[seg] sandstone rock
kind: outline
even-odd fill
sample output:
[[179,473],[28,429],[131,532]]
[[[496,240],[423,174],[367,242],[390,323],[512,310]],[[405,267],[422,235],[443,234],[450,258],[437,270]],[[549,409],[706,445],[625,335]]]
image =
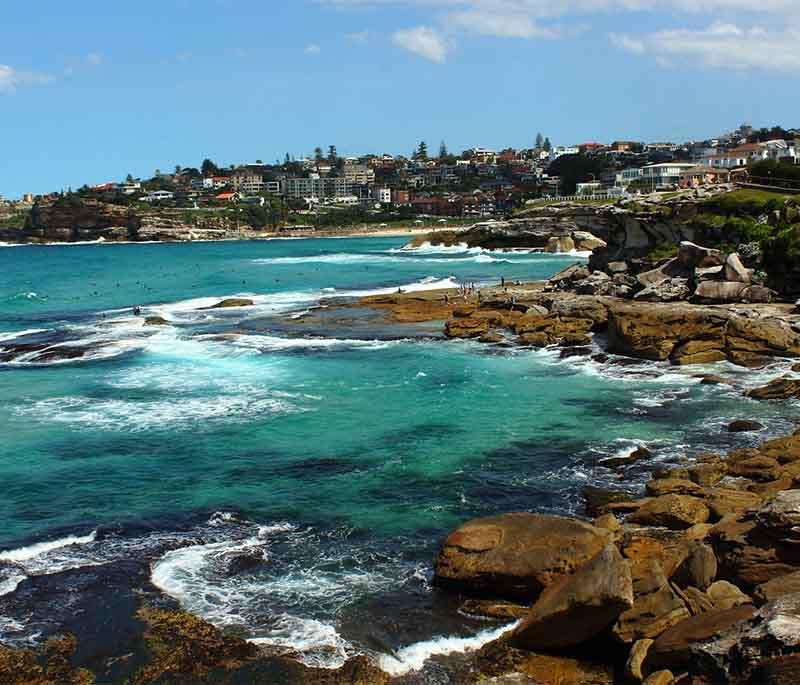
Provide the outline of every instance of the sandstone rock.
[[800,489],[781,491],[757,512],[756,519],[762,527],[768,530],[770,534],[783,540],[800,541]]
[[756,587],[754,594],[760,601],[765,603],[776,600],[785,595],[800,593],[800,571],[796,571],[772,579]]
[[665,669],[653,673],[644,681],[643,685],[671,685],[674,681],[674,677],[672,672]]
[[675,478],[660,479],[652,480],[646,483],[646,490],[648,495],[655,497],[668,494],[672,494],[693,495],[698,496],[703,494],[703,488],[690,480]]
[[774,538],[750,516],[732,514],[727,516],[714,526],[709,537],[717,558],[720,577],[728,580],[745,589],[749,589],[775,578],[794,572],[798,557],[796,545],[788,544]]
[[560,286],[573,281],[581,280],[587,278],[590,274],[589,270],[582,264],[577,263],[565,268],[558,272],[549,279],[549,283],[556,286]]
[[594,328],[604,327],[608,320],[608,308],[602,298],[591,296],[562,295],[555,298],[551,305],[551,312],[563,319],[576,319],[591,320]]
[[606,267],[608,272],[612,274],[627,273],[629,269],[628,264],[624,261],[613,261],[608,263]]
[[749,420],[736,420],[728,424],[728,432],[749,432],[762,430],[764,427],[760,422]]
[[701,385],[718,385],[722,384],[729,385],[736,385],[735,381],[717,375],[709,374],[706,374],[699,376],[701,379]]
[[634,295],[634,300],[640,301],[657,302],[671,302],[687,299],[691,292],[687,278],[667,278],[649,285]]
[[757,303],[764,304],[772,302],[776,295],[775,291],[761,285],[750,285],[743,290],[741,294],[742,301],[749,303]]
[[751,398],[761,400],[773,400],[795,398],[800,397],[800,380],[794,379],[788,375],[781,378],[776,379],[764,386],[747,391],[745,395]]
[[601,271],[595,271],[587,278],[574,283],[574,289],[576,293],[587,295],[593,295],[600,296],[613,294],[614,290],[614,285],[610,277],[605,273]]
[[726,463],[718,459],[718,460],[697,464],[687,469],[689,479],[701,486],[706,487],[712,486],[716,484],[727,475],[727,467]]
[[710,281],[706,280],[699,283],[694,293],[695,298],[705,301],[718,302],[737,302],[741,300],[745,286],[742,282],[724,281]]
[[629,517],[629,521],[645,525],[662,526],[674,529],[685,529],[697,523],[705,523],[711,514],[703,501],[697,498],[685,495],[668,494],[654,498],[645,504],[637,511]]
[[712,548],[706,544],[698,542],[689,543],[687,557],[678,568],[672,578],[679,586],[684,588],[690,586],[704,590],[710,586],[717,574],[717,561]]
[[585,504],[585,512],[588,517],[596,517],[605,513],[605,509],[609,504],[616,503],[630,503],[633,499],[630,493],[623,491],[616,491],[594,486],[585,486],[582,490],[582,494]]
[[758,509],[762,502],[762,498],[758,494],[750,492],[728,488],[717,487],[707,490],[704,497],[706,504],[709,508],[714,519],[720,519],[730,514],[737,514],[745,511]]
[[677,258],[680,263],[689,268],[708,267],[724,264],[724,254],[718,250],[704,247],[688,241],[682,241],[679,245]]
[[598,464],[606,468],[618,468],[622,466],[627,466],[643,459],[652,458],[652,452],[645,447],[639,446],[632,450],[628,455],[616,457],[611,457],[600,459]]
[[673,589],[681,598],[689,609],[691,615],[695,616],[715,609],[713,603],[707,595],[697,588],[691,586],[683,588],[673,585]]
[[775,459],[781,464],[791,463],[800,460],[800,434],[795,434],[790,436],[774,439],[765,442],[759,447],[759,451],[765,456],[771,457]]
[[684,304],[651,304],[620,302],[609,302],[608,345],[610,352],[640,358],[663,361],[669,359],[677,348],[692,340],[718,341],[717,349],[723,349],[728,318],[725,313],[710,307],[701,307]]
[[202,308],[203,309],[215,309],[232,308],[253,306],[254,304],[253,300],[245,298],[227,298],[211,306]]
[[573,231],[572,236],[576,249],[583,251],[593,251],[606,246],[607,242],[587,231]]
[[708,280],[723,280],[724,272],[724,266],[712,266],[714,267],[702,268],[696,268],[694,272],[694,277],[697,282]]
[[531,610],[530,606],[525,606],[508,602],[487,600],[479,600],[469,599],[462,603],[460,611],[469,615],[484,617],[503,620],[518,620],[527,616]]
[[629,678],[638,682],[643,681],[645,676],[642,671],[642,665],[646,657],[648,652],[654,641],[651,639],[645,638],[636,641],[632,647],[627,661],[625,667],[625,675]]
[[545,251],[551,253],[567,253],[575,250],[575,244],[572,238],[568,236],[554,236],[549,238],[545,247]]
[[656,639],[649,652],[645,664],[645,668],[652,669],[663,667],[682,669],[689,665],[692,645],[710,640],[720,635],[733,626],[752,617],[755,613],[754,607],[748,605],[730,609],[705,612],[685,620],[669,628]]
[[747,284],[751,283],[751,272],[747,269],[744,266],[736,253],[732,253],[728,255],[724,268],[725,272],[725,280],[735,282],[739,282]]
[[544,317],[524,315],[515,323],[515,331],[520,337],[521,344],[539,347],[555,344],[585,345],[591,341],[589,335],[594,323],[589,319],[563,318],[552,314]]
[[610,534],[585,523],[561,517],[522,513],[516,513],[474,520],[464,524],[447,538],[436,562],[434,582],[440,586],[479,596],[504,596],[532,600],[561,575],[571,573],[597,554],[607,544]]
[[677,259],[671,259],[655,268],[641,273],[636,276],[637,281],[641,286],[646,287],[654,285],[666,280],[674,278],[681,279],[689,279],[692,275],[692,271],[684,265]]
[[150,316],[146,317],[143,326],[161,326],[170,325],[169,321],[160,316]]
[[[552,685],[615,685],[613,670],[610,666],[567,657],[535,654],[513,648],[502,640],[497,640],[482,647],[477,653],[475,659],[475,669],[479,674],[478,682],[484,682],[487,677],[489,682],[505,685],[547,684]],[[503,676],[517,674],[524,679],[505,680]]]
[[780,465],[775,459],[761,455],[740,461],[729,463],[728,468],[729,475],[745,478],[758,481],[769,481],[777,479],[780,474]]
[[[705,676],[719,681],[745,683],[758,682],[754,678],[755,672],[760,669],[764,660],[800,653],[800,594],[785,596],[764,606],[756,613],[751,610],[751,615],[731,624],[714,635],[700,641],[691,648],[697,671]],[[748,611],[748,606],[728,611]]]
[[713,603],[715,608],[722,610],[753,603],[751,598],[730,582],[723,580],[718,580],[710,585],[706,591],[706,593]]
[[606,513],[598,517],[593,521],[593,525],[598,528],[601,528],[609,531],[614,532],[620,529],[621,525],[616,516],[610,513]]
[[510,645],[533,651],[567,647],[583,643],[596,635],[616,620],[622,611],[631,607],[633,603],[632,581],[629,566],[613,544],[609,544],[592,559],[570,576],[564,576],[545,588],[529,614],[515,630],[509,639]]
[[790,322],[775,316],[733,315],[729,317],[726,333],[728,349],[748,353],[767,356],[800,356],[800,335]]
[[490,323],[487,319],[471,318],[452,318],[447,321],[445,325],[445,335],[450,338],[476,338],[485,335],[490,329]]

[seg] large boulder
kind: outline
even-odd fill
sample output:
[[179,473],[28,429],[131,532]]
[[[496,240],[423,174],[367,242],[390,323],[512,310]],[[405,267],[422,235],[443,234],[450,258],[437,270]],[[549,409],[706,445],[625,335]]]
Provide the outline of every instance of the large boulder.
[[776,600],[785,595],[794,594],[800,594],[800,570],[774,578],[756,587],[754,595],[762,602],[768,602]]
[[689,241],[681,241],[679,246],[676,260],[685,267],[693,269],[699,267],[709,267],[721,265],[725,263],[725,258],[723,253],[718,250],[701,246]]
[[675,352],[688,341],[697,340],[717,345],[715,349],[724,350],[724,339],[727,320],[725,313],[709,307],[693,306],[685,303],[665,304],[653,304],[622,302],[609,303],[608,341],[609,351],[629,356],[661,361],[670,359]]
[[695,298],[702,301],[717,302],[737,302],[741,300],[744,291],[746,287],[744,283],[736,281],[720,281],[704,280],[698,284],[694,294]]
[[630,568],[613,544],[609,544],[590,561],[570,576],[563,576],[547,587],[532,608],[531,612],[514,631],[509,639],[513,646],[533,651],[567,647],[580,644],[590,639],[614,622],[621,613],[633,605],[633,592]]
[[693,670],[714,682],[746,683],[773,682],[760,679],[758,674],[771,659],[800,653],[800,593],[785,596],[764,606],[756,613],[730,625],[710,639],[697,641],[690,649],[694,665]]
[[684,300],[688,298],[691,292],[687,278],[667,278],[649,285],[634,295],[634,299],[639,301],[660,302],[670,302]]
[[800,397],[800,380],[787,375],[769,382],[767,385],[752,389],[746,392],[745,395],[753,399],[764,400],[780,400]]
[[544,588],[561,576],[573,572],[600,552],[610,539],[608,532],[579,521],[562,517],[525,513],[514,513],[470,521],[459,528],[446,539],[436,562],[434,581],[439,586],[478,596],[519,598],[529,601],[538,597]]
[[738,282],[749,284],[752,278],[752,274],[742,263],[739,257],[736,253],[731,253],[727,258],[724,269],[725,273],[725,280],[729,281]]
[[661,526],[673,529],[685,529],[699,523],[705,523],[710,518],[710,511],[703,501],[699,498],[687,495],[669,494],[652,498],[629,517],[629,522],[653,526]]
[[575,243],[570,236],[554,236],[549,238],[545,247],[545,251],[551,253],[568,253],[575,250]]
[[692,647],[698,643],[710,640],[722,634],[733,626],[752,617],[755,613],[755,608],[749,605],[729,609],[708,611],[689,618],[669,628],[657,638],[649,650],[645,664],[647,669],[668,668],[675,670],[685,669],[690,663]]

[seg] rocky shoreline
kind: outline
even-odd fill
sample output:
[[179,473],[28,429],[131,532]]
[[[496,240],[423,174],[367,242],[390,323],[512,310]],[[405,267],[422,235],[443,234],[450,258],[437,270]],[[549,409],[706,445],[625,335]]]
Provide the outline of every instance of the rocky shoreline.
[[[733,683],[793,684],[800,681],[800,431],[723,454],[706,454],[654,471],[641,496],[587,487],[585,517],[573,518],[518,511],[465,522],[445,539],[435,563],[434,585],[460,601],[460,612],[509,624],[501,636],[450,663],[435,682],[563,685],[635,683],[650,685]],[[652,245],[620,247],[619,233],[609,229],[587,267],[578,263],[542,283],[505,283],[465,295],[454,290],[401,293],[326,303],[329,310],[369,309],[395,324],[439,323],[448,338],[472,339],[493,347],[556,348],[563,357],[590,357],[602,362],[611,355],[684,366],[726,361],[746,369],[771,369],[774,362],[800,357],[800,313],[781,291],[762,284],[756,261],[747,267],[741,253],[701,247],[681,236],[673,257],[653,262],[640,255]],[[125,636],[110,651],[88,657],[71,635],[54,638],[38,651],[0,648],[0,682],[33,684],[110,682],[153,683],[234,683],[405,684],[420,682],[414,672],[394,677],[366,656],[355,657],[336,671],[306,667],[286,654],[271,653],[150,596],[139,596],[128,608]],[[792,401],[800,397],[800,366],[747,393],[747,401]],[[649,460],[648,450],[641,448],[603,462],[604,467],[619,470]],[[727,427],[733,432],[755,431],[761,427],[743,418]],[[727,293],[721,299],[709,298],[706,283],[738,285],[713,286]],[[530,240],[504,227],[507,236],[530,249]],[[704,373],[702,383],[726,383],[725,378]],[[229,299],[216,307],[247,306],[249,301]],[[307,326],[307,316],[290,325]]]

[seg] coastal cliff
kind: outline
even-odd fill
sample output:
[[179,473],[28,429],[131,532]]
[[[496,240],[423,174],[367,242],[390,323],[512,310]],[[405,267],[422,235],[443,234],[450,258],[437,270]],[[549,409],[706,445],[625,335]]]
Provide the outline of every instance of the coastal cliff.
[[0,241],[18,243],[83,242],[97,241],[124,242],[214,240],[258,237],[258,233],[223,216],[193,216],[190,211],[174,210],[141,210],[90,199],[67,198],[37,203],[31,210],[23,226],[0,228]]

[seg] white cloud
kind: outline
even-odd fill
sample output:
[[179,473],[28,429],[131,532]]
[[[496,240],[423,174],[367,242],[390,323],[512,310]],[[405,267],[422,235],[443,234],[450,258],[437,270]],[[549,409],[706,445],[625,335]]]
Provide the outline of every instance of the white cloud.
[[81,71],[85,71],[99,67],[105,62],[102,54],[95,52],[91,52],[84,56],[76,57],[69,60],[64,70],[65,76],[71,76]]
[[426,26],[420,26],[415,28],[397,31],[392,37],[394,44],[434,62],[441,64],[445,62],[449,51],[449,46],[445,38],[438,31]]
[[644,54],[645,50],[645,46],[643,41],[636,39],[624,34],[610,33],[609,38],[613,45],[621,49],[637,54]]
[[311,56],[317,56],[321,54],[321,49],[319,45],[313,44],[308,44],[304,50],[304,54]]
[[735,69],[760,69],[778,71],[795,71],[800,69],[800,30],[794,29],[769,30],[762,27],[743,28],[733,24],[715,23],[704,30],[685,29],[671,29],[635,37],[614,34],[610,36],[612,43],[621,48],[637,54],[650,54],[662,65],[671,65],[678,61],[704,65],[709,67]]
[[53,81],[53,77],[47,74],[27,71],[20,71],[8,65],[0,64],[0,95],[11,95],[15,93],[18,88],[30,85],[41,85],[49,83]]
[[476,34],[500,37],[521,38],[553,38],[559,34],[556,30],[539,26],[530,16],[524,14],[504,13],[498,13],[477,9],[451,13],[446,20],[449,25],[463,29]]

